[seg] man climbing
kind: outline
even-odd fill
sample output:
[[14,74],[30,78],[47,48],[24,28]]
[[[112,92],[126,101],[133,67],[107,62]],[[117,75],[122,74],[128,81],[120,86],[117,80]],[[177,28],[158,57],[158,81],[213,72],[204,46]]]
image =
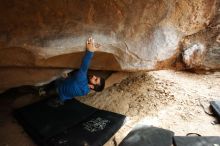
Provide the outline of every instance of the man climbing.
[[51,96],[55,97],[50,103],[50,105],[56,107],[61,105],[66,101],[71,99],[77,96],[83,96],[87,95],[90,91],[91,90],[98,91],[98,92],[103,90],[105,85],[105,80],[101,77],[100,77],[93,75],[87,75],[88,71],[89,65],[94,53],[100,46],[99,44],[95,45],[94,39],[91,37],[87,40],[86,45],[86,51],[80,67],[77,71],[73,73],[73,75],[67,77],[67,78],[54,81],[46,85],[39,87],[39,95],[42,96],[47,96],[51,97]]

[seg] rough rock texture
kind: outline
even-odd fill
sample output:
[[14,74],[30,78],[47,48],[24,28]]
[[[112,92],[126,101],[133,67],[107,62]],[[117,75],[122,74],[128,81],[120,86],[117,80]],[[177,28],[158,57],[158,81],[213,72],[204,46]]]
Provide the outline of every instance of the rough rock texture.
[[220,9],[219,9],[216,15],[216,16],[211,23],[206,29],[195,34],[190,36],[185,37],[185,38],[182,44],[183,48],[183,60],[186,65],[187,68],[194,69],[201,69],[210,70],[219,69],[220,67],[220,28]]
[[[44,0],[40,1],[36,0],[29,1],[5,0],[1,0],[0,11],[0,65],[2,72],[5,72],[5,67],[25,67],[37,68],[41,67],[46,68],[78,68],[82,57],[82,53],[85,49],[85,41],[91,34],[102,46],[100,52],[96,54],[91,65],[91,69],[100,70],[124,70],[128,71],[147,70],[155,70],[167,68],[182,69],[188,68],[211,69],[219,69],[220,56],[219,45],[220,40],[218,35],[219,31],[219,2],[216,0],[164,0],[101,0],[67,0],[63,1],[57,0]],[[8,73],[7,75],[9,79],[12,76]]]

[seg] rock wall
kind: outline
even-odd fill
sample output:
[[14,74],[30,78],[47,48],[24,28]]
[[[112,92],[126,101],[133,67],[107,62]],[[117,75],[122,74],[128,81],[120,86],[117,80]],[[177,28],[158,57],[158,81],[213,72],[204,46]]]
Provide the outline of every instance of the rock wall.
[[188,69],[213,70],[220,69],[220,18],[220,9],[218,9],[218,10],[215,17],[209,25],[203,30],[195,34],[188,36],[185,37],[182,42],[182,48],[183,54],[182,52],[183,61],[186,65],[187,70]]
[[[219,30],[219,2],[216,0],[153,0],[107,0],[44,0],[21,1],[13,0],[1,0],[0,11],[0,65],[2,73],[7,72],[9,68],[19,67],[24,69],[29,68],[46,68],[78,68],[85,48],[85,41],[91,34],[102,46],[99,53],[97,52],[91,64],[91,69],[100,70],[113,70],[118,71],[123,70],[127,71],[150,70],[155,70],[171,68],[174,69],[220,69]],[[39,82],[43,79],[39,77]],[[21,84],[25,84],[28,82],[22,82]],[[10,74],[6,75],[10,78]]]

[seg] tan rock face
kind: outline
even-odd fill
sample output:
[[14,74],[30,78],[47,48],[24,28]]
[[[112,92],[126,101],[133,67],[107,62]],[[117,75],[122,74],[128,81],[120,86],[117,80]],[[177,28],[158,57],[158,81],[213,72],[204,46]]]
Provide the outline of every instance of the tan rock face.
[[186,65],[186,68],[193,69],[203,69],[210,70],[220,69],[220,40],[219,42],[220,26],[219,24],[220,20],[220,13],[219,9],[217,13],[216,13],[215,17],[206,29],[195,34],[190,36],[185,37],[183,43],[182,42],[183,56],[183,60]]
[[[34,0],[30,1],[2,0],[0,7],[0,64],[2,71],[6,67],[29,67],[33,68],[46,67],[78,68],[82,57],[82,53],[85,49],[85,41],[91,34],[102,46],[99,53],[97,53],[91,65],[91,69],[104,70],[125,70],[129,71],[146,70],[154,70],[168,68],[181,69],[185,67],[190,68],[198,67],[208,69],[214,69],[219,68],[219,51],[218,47],[214,49],[217,55],[213,58],[213,51],[209,52],[212,47],[201,42],[196,42],[185,43],[185,37],[196,34],[203,38],[205,34],[200,32],[206,30],[211,34],[218,34],[218,29],[214,28],[219,22],[218,13],[219,3],[215,0],[196,0],[192,1],[188,0],[147,0],[84,0],[76,0],[68,1],[52,0],[42,1]],[[201,44],[203,51],[199,53],[191,53],[194,55],[183,56],[196,44]],[[197,62],[192,63],[196,55]],[[213,28],[209,28],[211,23],[213,21]],[[215,39],[219,40],[217,35]],[[219,44],[218,40],[215,44]]]

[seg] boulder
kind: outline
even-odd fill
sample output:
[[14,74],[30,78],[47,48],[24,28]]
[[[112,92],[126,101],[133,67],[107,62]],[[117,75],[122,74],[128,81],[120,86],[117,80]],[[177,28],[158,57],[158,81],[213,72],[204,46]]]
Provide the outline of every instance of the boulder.
[[[32,68],[37,69],[78,68],[84,52],[86,39],[90,36],[94,37],[96,41],[102,45],[98,53],[97,51],[91,63],[90,69],[99,70],[124,71],[129,71],[169,69],[191,69],[196,68],[209,70],[212,69],[220,69],[219,48],[218,24],[220,20],[219,14],[219,2],[216,0],[196,0],[192,1],[188,0],[147,0],[82,0],[68,0],[64,1],[56,0],[31,0],[33,1],[2,0],[0,7],[0,65],[2,72],[15,68],[28,69]],[[6,76],[0,76],[1,80]],[[11,76],[9,72],[8,79]]]

